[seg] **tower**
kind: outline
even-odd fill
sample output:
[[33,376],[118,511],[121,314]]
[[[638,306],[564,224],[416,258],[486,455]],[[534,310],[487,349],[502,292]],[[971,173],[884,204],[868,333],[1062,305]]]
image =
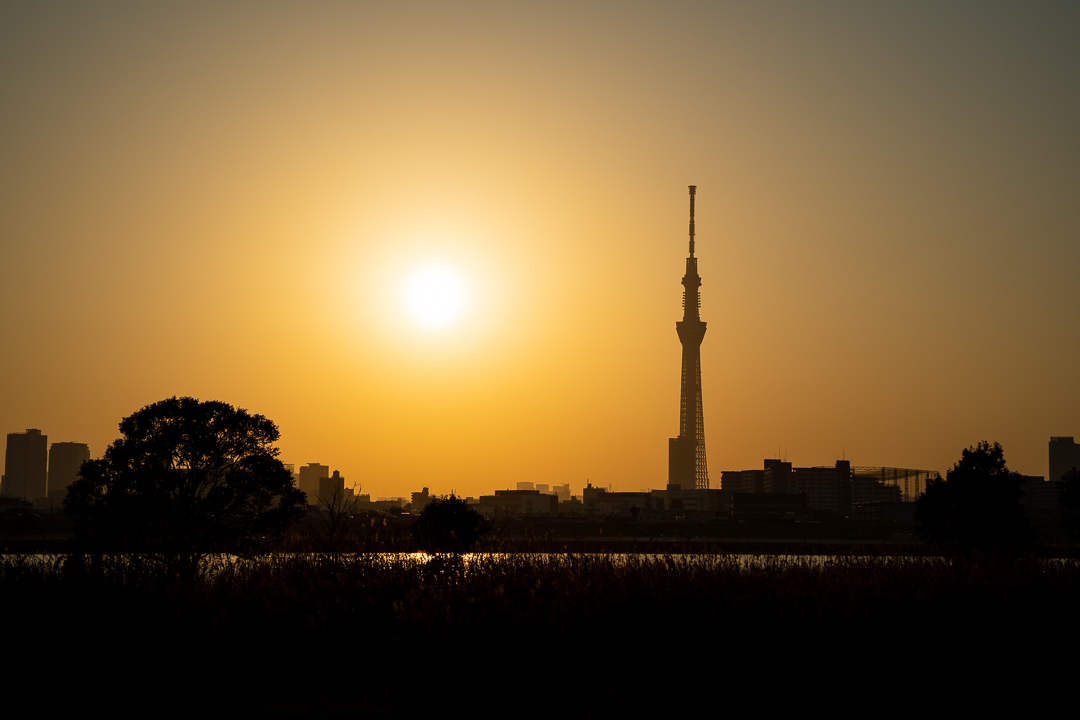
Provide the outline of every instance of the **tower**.
[[696,186],[689,187],[690,205],[689,240],[689,256],[686,261],[686,272],[682,280],[684,288],[683,302],[684,314],[682,321],[675,323],[682,346],[681,391],[679,437],[669,439],[669,489],[709,489],[709,484],[706,460],[703,420],[700,355],[700,346],[706,331],[706,323],[699,318],[701,278],[698,274],[695,254],[695,205]]

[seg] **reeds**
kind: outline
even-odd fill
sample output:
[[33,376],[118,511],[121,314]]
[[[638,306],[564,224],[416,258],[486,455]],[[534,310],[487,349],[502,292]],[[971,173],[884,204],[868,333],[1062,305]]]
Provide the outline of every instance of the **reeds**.
[[1028,559],[1006,562],[925,558],[791,557],[711,555],[662,555],[504,554],[428,556],[411,554],[281,553],[249,558],[211,557],[195,581],[183,581],[136,557],[65,557],[9,556],[0,560],[0,613],[10,620],[7,641],[33,655],[35,647],[83,658],[107,651],[129,659],[117,672],[148,682],[193,671],[242,675],[245,682],[274,681],[277,668],[292,667],[292,677],[311,675],[378,688],[388,677],[452,675],[461,682],[526,673],[582,673],[611,680],[629,667],[656,674],[674,667],[747,680],[795,662],[814,677],[840,672],[857,675],[886,666],[919,666],[943,655],[981,662],[997,655],[1003,641],[1033,654],[1078,638],[1074,610],[1080,597],[1080,570],[1075,562]]

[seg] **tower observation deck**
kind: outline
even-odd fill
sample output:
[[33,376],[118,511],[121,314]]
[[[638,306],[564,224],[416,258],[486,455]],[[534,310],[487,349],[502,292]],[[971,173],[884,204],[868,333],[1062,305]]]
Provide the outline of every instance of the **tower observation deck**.
[[706,460],[702,402],[700,347],[706,331],[706,323],[700,320],[700,277],[697,271],[697,259],[695,255],[695,203],[696,185],[689,187],[690,205],[689,240],[689,256],[686,260],[686,271],[682,281],[684,287],[683,302],[684,315],[682,321],[676,322],[676,327],[682,346],[681,391],[679,437],[669,439],[669,489],[709,489],[709,482]]

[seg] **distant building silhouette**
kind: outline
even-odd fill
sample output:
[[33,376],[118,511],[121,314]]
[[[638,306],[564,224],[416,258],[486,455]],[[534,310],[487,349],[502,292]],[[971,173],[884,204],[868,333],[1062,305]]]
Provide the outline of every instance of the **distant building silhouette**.
[[375,510],[384,511],[400,511],[405,507],[406,499],[402,497],[378,497],[373,504]]
[[703,422],[700,347],[706,331],[706,323],[699,318],[701,280],[697,270],[697,260],[695,256],[695,204],[696,186],[690,186],[689,256],[686,261],[686,271],[682,281],[684,288],[684,318],[675,324],[682,348],[680,424],[678,437],[669,439],[669,458],[668,489],[709,489]]
[[876,500],[893,500],[893,498],[859,496],[860,488],[873,488],[879,485],[900,488],[900,497],[895,501],[914,502],[923,493],[929,480],[940,476],[939,472],[919,469],[870,466],[851,466],[853,502]]
[[1080,445],[1075,442],[1073,436],[1056,436],[1049,439],[1049,481],[1060,481],[1065,474],[1074,468],[1080,468]]
[[[855,517],[855,507],[861,504],[876,502],[887,502],[894,503],[905,502],[902,491],[899,485],[891,484],[872,477],[857,476],[852,473],[846,487],[841,486],[839,513],[848,516]],[[913,503],[914,499],[905,501]]]
[[423,487],[421,492],[415,492],[411,493],[410,511],[414,514],[418,514],[434,500],[436,496],[430,495],[428,487]]
[[634,506],[640,510],[664,510],[666,493],[662,491],[650,492],[614,492],[602,487],[595,487],[588,483],[582,492],[582,512],[586,515],[598,515],[603,516],[621,513],[629,513]]
[[341,476],[339,471],[335,470],[330,477],[320,477],[318,480],[318,495],[320,507],[325,508],[332,503],[337,504],[339,509],[341,508],[341,503],[351,501],[354,495],[353,488],[345,489],[345,478]]
[[48,447],[47,436],[37,429],[29,429],[22,433],[8,433],[7,439],[4,477],[0,478],[0,494],[13,498],[19,498],[31,501],[47,497],[47,481]]
[[1021,475],[1022,486],[1021,503],[1030,524],[1036,527],[1054,527],[1060,525],[1062,520],[1059,494],[1061,479],[1052,479],[1048,481],[1040,476],[1025,476]]
[[670,489],[666,491],[652,491],[651,495],[662,493],[665,502],[664,509],[669,512],[681,515],[687,513],[712,513],[724,515],[730,514],[733,493],[720,489],[702,489],[688,490]]
[[807,515],[807,500],[805,494],[797,493],[776,492],[778,493],[731,493],[731,517],[736,520],[751,521],[792,521],[805,519]]
[[299,473],[299,489],[306,494],[308,505],[317,505],[320,492],[320,481],[330,477],[330,467],[316,463],[310,463],[300,468]]
[[792,471],[792,463],[779,460],[767,459],[764,462],[763,481],[763,490],[767,493],[789,493],[789,482]]
[[914,515],[917,503],[906,502],[875,500],[854,503],[851,516],[854,521],[862,523],[873,523],[902,524],[915,525]]
[[[851,466],[850,461],[838,460],[834,466],[795,468],[792,463],[776,459],[765,459],[763,470],[723,471],[721,475],[721,489],[738,494],[797,494],[805,497],[805,509],[850,517],[861,514],[855,512],[856,506],[867,503],[911,503],[924,491],[927,481],[938,474],[931,471],[900,468]],[[739,501],[751,504],[746,507],[764,508],[768,501],[764,499]],[[759,511],[755,509],[746,511],[751,514]]]
[[723,471],[721,475],[721,488],[736,493],[764,493],[764,470],[745,470],[743,471]]
[[47,496],[52,508],[56,509],[62,507],[63,501],[67,493],[67,489],[78,477],[79,470],[82,464],[90,459],[89,445],[83,443],[69,442],[58,442],[52,444],[49,450],[48,461],[48,481]]
[[476,510],[487,517],[502,516],[535,516],[540,515],[549,516],[558,514],[558,496],[542,494],[534,489],[523,489],[519,490],[496,490],[493,496],[480,496]]

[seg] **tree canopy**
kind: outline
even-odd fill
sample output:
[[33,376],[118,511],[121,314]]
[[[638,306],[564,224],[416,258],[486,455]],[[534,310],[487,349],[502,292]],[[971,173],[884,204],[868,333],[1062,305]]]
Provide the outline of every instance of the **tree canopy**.
[[919,498],[915,518],[921,535],[940,548],[968,551],[978,548],[984,551],[1016,551],[1031,540],[1031,531],[1021,504],[1022,476],[1007,469],[1001,444],[983,441],[963,450],[960,460],[949,470],[945,479],[931,480],[924,494]]
[[459,552],[471,549],[490,528],[490,524],[483,516],[468,505],[466,501],[451,494],[445,498],[438,498],[430,502],[422,511],[412,528],[413,533],[423,549],[434,552]]
[[220,402],[173,397],[147,406],[120,421],[121,437],[109,446],[100,460],[86,461],[68,492],[64,508],[74,518],[76,541],[84,550],[127,551],[150,553],[192,569],[204,553],[230,548],[241,538],[277,536],[306,513],[305,495],[293,486],[291,474],[278,459],[279,430],[271,420]]

